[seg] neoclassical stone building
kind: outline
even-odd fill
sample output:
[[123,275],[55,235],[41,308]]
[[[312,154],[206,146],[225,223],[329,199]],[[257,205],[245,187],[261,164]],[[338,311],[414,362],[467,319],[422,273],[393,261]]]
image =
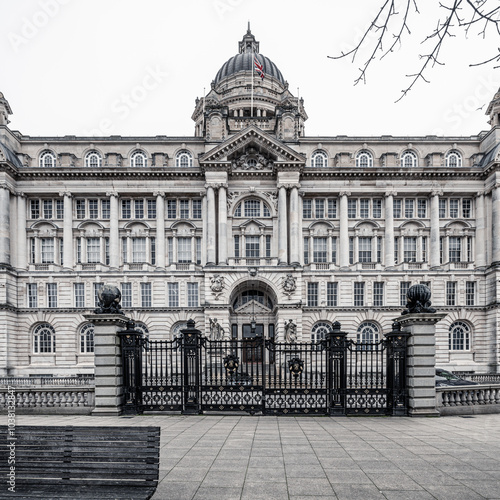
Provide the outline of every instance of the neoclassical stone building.
[[[113,284],[121,288],[123,309],[152,339],[175,336],[190,317],[209,333],[211,323],[221,325],[225,337],[248,338],[257,335],[284,339],[285,323],[293,319],[299,340],[319,340],[336,320],[354,338],[379,339],[403,309],[410,284],[425,283],[431,287],[433,305],[448,316],[437,325],[437,357],[439,366],[479,372],[500,371],[500,91],[487,108],[491,130],[472,137],[352,137],[342,136],[306,137],[304,126],[307,117],[303,100],[293,96],[278,67],[260,52],[259,44],[249,30],[239,44],[239,52],[220,68],[206,97],[196,100],[194,137],[30,137],[8,128],[9,102],[0,93],[0,374],[17,375],[64,375],[93,373],[93,328],[83,317],[96,307],[96,294],[102,283]],[[265,77],[255,71],[255,58]]]

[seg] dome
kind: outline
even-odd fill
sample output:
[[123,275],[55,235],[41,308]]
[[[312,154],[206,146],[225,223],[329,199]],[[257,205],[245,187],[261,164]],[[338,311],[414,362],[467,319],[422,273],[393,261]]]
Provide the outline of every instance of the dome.
[[254,36],[250,30],[249,25],[247,32],[239,43],[239,54],[232,57],[222,66],[215,77],[214,84],[217,85],[225,78],[240,72],[251,71],[255,71],[254,60],[254,55],[258,60],[261,65],[262,64],[265,77],[272,77],[279,81],[282,85],[286,84],[280,71],[274,63],[267,57],[259,53],[259,42],[255,40]]
[[[221,68],[218,72],[215,78],[215,85],[219,84],[221,80],[236,73],[246,71],[254,71],[253,54],[248,52],[238,54],[230,58]],[[259,61],[263,66],[265,77],[273,77],[279,81],[282,85],[286,85],[281,73],[277,66],[267,57],[261,54],[256,54]],[[254,77],[258,77],[257,73]]]

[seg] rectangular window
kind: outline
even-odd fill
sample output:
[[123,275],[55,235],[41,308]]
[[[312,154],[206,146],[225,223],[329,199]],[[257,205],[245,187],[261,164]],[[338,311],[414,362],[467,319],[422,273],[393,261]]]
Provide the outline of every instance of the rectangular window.
[[310,199],[304,199],[303,202],[303,218],[306,219],[311,219],[312,217],[312,200]]
[[450,199],[449,202],[449,217],[452,218],[458,218],[459,214],[459,200],[457,199]]
[[265,238],[265,246],[266,244],[265,252],[265,256],[266,258],[270,258],[271,256],[271,237],[270,235],[266,235]]
[[327,237],[318,237],[313,239],[313,262],[318,263],[327,263]]
[[423,262],[427,262],[427,237],[422,237],[422,260]]
[[358,262],[362,262],[366,263],[368,262],[372,262],[371,238],[371,237],[358,237]]
[[466,306],[474,306],[475,304],[475,282],[473,281],[467,281],[466,284]]
[[469,236],[467,238],[467,260],[468,262],[472,262],[473,261],[472,250],[472,238],[473,237]]
[[373,285],[373,306],[376,307],[380,307],[384,305],[384,283],[382,282],[374,282]]
[[38,306],[38,288],[36,283],[30,283],[28,284],[27,285],[27,289],[28,307],[31,308],[37,308]]
[[76,208],[76,218],[79,219],[85,219],[86,213],[86,201],[84,200],[78,199],[80,200],[76,200],[75,204]]
[[41,238],[41,263],[54,263],[54,238]]
[[335,199],[328,199],[328,218],[337,218],[337,200]]
[[235,258],[239,258],[241,257],[240,250],[240,237],[239,235],[235,235],[234,238],[234,254]]
[[134,200],[134,215],[136,219],[143,219],[144,217],[144,200],[140,199],[138,200]]
[[380,199],[373,199],[373,218],[381,218],[382,216],[382,200]]
[[170,219],[175,219],[177,216],[177,204],[176,200],[167,200],[167,218]]
[[152,199],[148,199],[147,202],[147,215],[148,219],[155,219],[157,215],[156,210],[156,200]]
[[359,307],[365,306],[364,305],[365,283],[363,282],[354,282],[354,306]]
[[453,237],[450,236],[448,240],[449,244],[449,262],[460,262],[461,260],[461,242],[462,238],[460,237],[453,236]]
[[189,307],[198,307],[198,301],[199,303],[198,294],[198,283],[187,283],[188,306]]
[[189,219],[189,200],[185,199],[181,199],[179,203],[180,205],[180,218],[185,219]]
[[444,238],[442,237],[440,237],[440,263],[443,264],[444,258],[444,246],[443,242]]
[[357,200],[355,199],[348,199],[348,218],[353,219],[357,218],[356,217],[357,209]]
[[110,265],[110,239],[109,237],[105,237],[104,239],[105,245],[105,265]]
[[76,239],[76,259],[78,264],[82,263],[82,238],[78,237]]
[[94,307],[98,307],[99,305],[99,300],[98,293],[101,288],[104,285],[101,283],[95,283],[93,284],[94,294]]
[[127,246],[128,239],[124,237],[121,239],[122,243],[122,256],[123,264],[127,263],[128,261],[128,244]]
[[446,284],[446,305],[449,306],[455,306],[456,304],[456,284],[458,284],[454,281],[448,281]]
[[349,263],[352,264],[354,263],[354,239],[353,237],[349,237]]
[[319,306],[318,305],[318,283],[316,282],[309,282],[307,285],[307,302],[308,306],[315,307]]
[[381,263],[382,261],[382,237],[378,236],[380,237],[377,237],[377,263]]
[[179,307],[179,284],[177,283],[168,283],[168,303],[169,307]]
[[63,239],[59,239],[59,259],[60,265],[64,265],[64,243]]
[[399,237],[394,237],[394,260],[395,264],[398,264],[399,262]]
[[332,253],[331,260],[333,264],[336,264],[337,262],[337,237],[332,237]]
[[87,263],[100,263],[100,238],[86,238],[87,250]]
[[192,240],[190,237],[181,237],[177,239],[177,263],[192,263],[192,252],[191,248]]
[[30,263],[33,264],[36,262],[36,245],[35,238],[30,238]]
[[462,202],[462,217],[465,218],[471,218],[472,216],[472,200],[470,199],[463,199]]
[[447,202],[446,204],[446,199],[439,199],[439,218],[446,218],[446,208]]
[[152,265],[156,265],[156,239],[155,237],[151,237],[150,240],[150,245],[151,263]]
[[99,200],[93,199],[89,200],[88,199],[89,214],[89,218],[92,219],[97,219],[99,215],[98,210]]
[[101,206],[102,218],[105,219],[110,219],[110,200],[106,199],[108,200],[101,200]]
[[122,218],[125,219],[130,219],[131,217],[131,200],[122,200],[121,204],[122,212]]
[[43,203],[43,213],[44,219],[52,219],[53,215],[53,205],[52,200],[44,200]]
[[152,306],[151,295],[151,283],[141,283],[141,307],[150,307]]
[[336,282],[327,282],[327,306],[332,307],[336,307],[338,304],[338,283]]
[[427,217],[427,200],[425,199],[418,199],[417,211],[417,215],[419,219],[422,219]]
[[201,263],[201,258],[202,244],[202,240],[199,236],[195,239],[196,243],[196,264],[200,265]]
[[56,200],[56,218],[59,219],[63,219],[64,217],[64,204],[63,200]]
[[75,307],[80,308],[84,308],[85,306],[85,284],[83,283],[74,283],[74,299]]
[[57,306],[57,284],[55,283],[48,283],[47,286],[47,306],[50,308],[56,308]]
[[393,202],[393,216],[395,219],[400,218],[401,218],[402,208],[402,200],[398,199],[394,199]]
[[412,237],[404,236],[404,262],[416,262],[417,258],[417,237]]
[[136,237],[132,239],[132,263],[142,263],[146,262],[146,237]]
[[414,218],[414,200],[412,199],[405,199],[405,218]]
[[408,291],[411,285],[411,282],[401,282],[400,285],[400,306],[405,307],[408,301],[407,296]]
[[259,243],[260,237],[258,236],[246,236],[245,239],[245,248],[246,254],[244,255],[248,258],[259,258],[260,254],[260,247]]
[[360,199],[360,218],[369,218],[369,214],[370,210],[369,211],[370,204],[370,200],[368,199]]
[[31,219],[38,219],[40,216],[40,204],[39,200],[30,200],[30,213]]
[[325,212],[325,200],[323,199],[316,199],[315,202],[315,216],[317,219],[324,218]]
[[202,217],[202,201],[198,199],[196,199],[192,201],[192,215],[193,219],[201,219]]
[[132,284],[130,283],[121,283],[121,290],[122,298],[121,302],[123,308],[128,308],[132,307]]
[[168,237],[167,239],[168,255],[168,264],[170,265],[174,263],[173,247],[173,239],[172,237]]
[[304,237],[304,264],[307,265],[309,264],[309,237]]

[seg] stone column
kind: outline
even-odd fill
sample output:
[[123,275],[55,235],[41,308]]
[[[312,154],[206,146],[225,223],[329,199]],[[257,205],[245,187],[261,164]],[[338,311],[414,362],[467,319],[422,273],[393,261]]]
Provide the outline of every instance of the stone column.
[[216,225],[215,202],[215,197],[214,188],[210,185],[206,185],[207,195],[207,265],[215,265],[216,261]]
[[340,192],[339,216],[340,220],[339,225],[339,246],[338,250],[339,254],[339,263],[341,268],[345,268],[349,266],[349,248],[348,225],[348,201],[347,199],[350,194],[349,192]]
[[207,214],[208,209],[207,208],[207,199],[206,192],[200,193],[202,200],[202,229],[203,233],[201,252],[201,266],[205,266],[207,262],[207,245],[206,243],[208,231]]
[[476,222],[475,245],[475,268],[486,267],[486,244],[485,246],[486,236],[485,211],[485,205],[484,192],[478,192],[476,196]]
[[64,213],[63,214],[63,266],[65,269],[72,270],[74,266],[73,232],[73,209],[72,194],[69,192],[62,192],[58,194],[63,198]]
[[492,260],[491,265],[500,265],[500,189],[500,185],[495,185],[492,191]]
[[106,195],[110,197],[110,249],[109,247],[110,255],[110,267],[114,269],[118,269],[120,262],[119,231],[119,223],[118,194],[115,192],[111,192]]
[[426,416],[439,416],[436,403],[435,372],[435,350],[435,326],[437,322],[444,318],[447,314],[425,313],[413,313],[395,319],[401,324],[403,331],[410,333],[408,340],[407,371],[408,413],[411,417]]
[[384,257],[385,267],[389,268],[394,267],[395,263],[394,248],[394,221],[393,210],[394,196],[398,193],[392,192],[387,192],[385,199],[385,252]]
[[121,414],[123,401],[123,373],[121,349],[121,344],[118,332],[126,327],[128,318],[118,314],[89,314],[84,317],[94,325],[95,379],[95,407],[91,415],[106,416],[116,416]]
[[278,239],[278,264],[284,265],[288,265],[288,235],[287,212],[287,194],[285,185],[281,185],[279,188],[278,211],[278,230],[279,234]]
[[10,265],[10,191],[7,185],[0,185],[0,264],[5,264]]
[[165,268],[166,264],[165,255],[166,257],[165,240],[165,192],[155,192],[156,198],[156,227],[157,261],[157,267],[161,268],[161,269]]
[[218,253],[218,265],[227,265],[227,249],[228,245],[227,238],[227,190],[227,185],[220,185],[218,192],[218,214],[219,220],[218,227],[219,229],[218,234],[219,238]]
[[300,265],[300,238],[301,236],[299,230],[299,189],[300,185],[295,185],[291,187],[290,200],[290,260],[292,265]]
[[299,215],[298,224],[299,229],[298,230],[299,246],[298,244],[299,252],[299,261],[300,265],[304,265],[304,250],[303,246],[304,242],[303,227],[303,192],[299,192],[299,207],[298,211]]
[[26,231],[27,209],[26,205],[27,201],[26,197],[24,193],[17,193],[17,267],[20,269],[26,269],[28,261],[27,258],[27,238]]
[[430,223],[431,227],[430,242],[430,254],[429,259],[430,267],[433,268],[439,267],[440,263],[440,239],[439,216],[439,192],[435,191],[431,194],[431,212]]

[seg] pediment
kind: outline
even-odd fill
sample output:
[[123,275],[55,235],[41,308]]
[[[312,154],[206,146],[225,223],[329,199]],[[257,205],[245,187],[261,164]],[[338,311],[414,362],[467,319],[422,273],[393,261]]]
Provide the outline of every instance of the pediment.
[[279,166],[302,168],[305,164],[306,160],[305,156],[299,153],[275,138],[254,126],[250,126],[225,141],[203,155],[199,160],[202,170],[224,168],[232,170],[253,171],[272,171]]
[[254,300],[251,300],[235,310],[239,314],[247,314],[251,316],[257,316],[260,314],[268,314],[272,311],[259,302]]

